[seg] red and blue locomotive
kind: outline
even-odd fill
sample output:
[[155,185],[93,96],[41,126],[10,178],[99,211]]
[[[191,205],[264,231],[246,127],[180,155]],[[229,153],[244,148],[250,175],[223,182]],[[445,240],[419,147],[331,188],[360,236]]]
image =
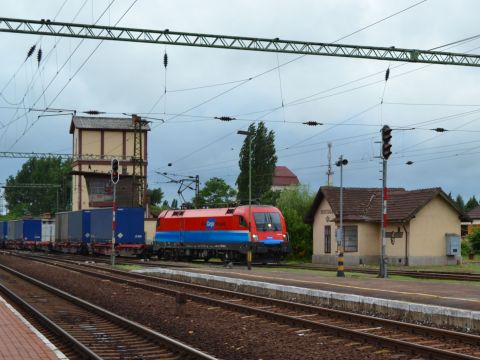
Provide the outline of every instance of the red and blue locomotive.
[[158,216],[154,244],[154,252],[158,254],[159,258],[170,259],[195,259],[202,258],[207,261],[211,258],[219,258],[226,261],[233,261],[244,260],[249,247],[251,247],[254,260],[261,261],[277,260],[288,254],[290,250],[287,231],[284,218],[279,209],[271,206],[254,205],[231,208],[198,209],[184,210],[165,210]]

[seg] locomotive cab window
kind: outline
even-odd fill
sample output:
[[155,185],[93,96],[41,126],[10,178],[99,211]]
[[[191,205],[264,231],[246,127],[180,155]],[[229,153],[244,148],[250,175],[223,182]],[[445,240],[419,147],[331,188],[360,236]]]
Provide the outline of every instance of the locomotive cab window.
[[244,227],[248,227],[247,223],[244,217],[243,216],[239,216],[239,225]]
[[254,217],[256,225],[258,231],[281,231],[282,229],[279,213],[254,213]]

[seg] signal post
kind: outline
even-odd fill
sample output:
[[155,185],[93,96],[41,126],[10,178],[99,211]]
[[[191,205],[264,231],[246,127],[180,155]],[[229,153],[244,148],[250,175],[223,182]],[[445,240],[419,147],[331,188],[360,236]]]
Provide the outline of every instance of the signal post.
[[385,249],[386,245],[385,234],[385,229],[388,224],[387,199],[388,201],[387,176],[387,161],[392,153],[391,148],[392,146],[390,142],[392,137],[391,133],[392,129],[388,125],[384,125],[381,130],[382,144],[381,152],[382,164],[382,208],[381,219],[380,242],[380,257],[379,278],[386,278],[388,274],[387,273],[387,267]]
[[111,263],[113,267],[115,264],[115,242],[116,220],[116,185],[119,180],[119,171],[118,173],[119,165],[119,161],[116,159],[112,159],[111,164],[111,180],[113,184],[113,189],[112,212],[112,231],[111,254]]

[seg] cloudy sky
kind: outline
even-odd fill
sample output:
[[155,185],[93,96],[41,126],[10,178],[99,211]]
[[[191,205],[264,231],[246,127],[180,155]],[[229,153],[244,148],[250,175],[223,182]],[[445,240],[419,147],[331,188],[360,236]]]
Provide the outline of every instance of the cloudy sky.
[[[380,186],[379,131],[383,123],[393,127],[393,154],[389,162],[389,186],[412,188],[441,187],[448,193],[479,197],[480,155],[480,69],[471,67],[413,64],[371,60],[308,56],[118,42],[72,39],[0,33],[1,62],[0,71],[0,151],[45,152],[71,153],[72,138],[68,132],[71,116],[37,117],[43,112],[27,111],[23,108],[43,109],[49,107],[82,111],[94,109],[116,116],[122,113],[137,113],[164,119],[165,123],[153,122],[149,140],[149,187],[162,187],[170,201],[174,197],[178,186],[168,183],[155,171],[200,176],[202,183],[214,176],[222,177],[233,186],[238,172],[238,155],[243,139],[235,131],[247,128],[250,122],[263,120],[275,132],[278,165],[287,165],[313,192],[326,183],[327,143],[333,142],[333,160],[342,155],[350,161],[344,172],[345,186]],[[113,25],[125,14],[119,26],[191,32],[325,42],[363,45],[427,49],[441,47],[442,51],[480,53],[480,38],[448,45],[478,34],[479,1],[473,0],[321,0],[272,1],[156,0],[53,0],[46,2],[27,0],[0,0],[1,16],[30,19],[55,19],[59,21]],[[24,160],[0,159],[0,182],[17,172]],[[41,47],[44,56],[39,68],[34,55],[24,62],[28,50],[34,43]],[[228,123],[213,119],[222,115],[238,118]],[[310,127],[303,125],[305,121],[320,121],[324,126]],[[452,131],[441,133],[430,131],[438,126]],[[162,60],[166,51],[169,60],[166,70]],[[385,70],[390,67],[390,79],[385,83]],[[339,185],[339,171],[335,170],[334,183]]]

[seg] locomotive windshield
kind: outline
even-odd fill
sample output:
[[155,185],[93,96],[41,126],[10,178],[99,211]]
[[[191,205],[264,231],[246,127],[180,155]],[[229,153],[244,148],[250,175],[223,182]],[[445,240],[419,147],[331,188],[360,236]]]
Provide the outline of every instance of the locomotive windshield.
[[253,213],[256,225],[258,231],[281,231],[282,227],[279,214],[272,212],[266,213]]

